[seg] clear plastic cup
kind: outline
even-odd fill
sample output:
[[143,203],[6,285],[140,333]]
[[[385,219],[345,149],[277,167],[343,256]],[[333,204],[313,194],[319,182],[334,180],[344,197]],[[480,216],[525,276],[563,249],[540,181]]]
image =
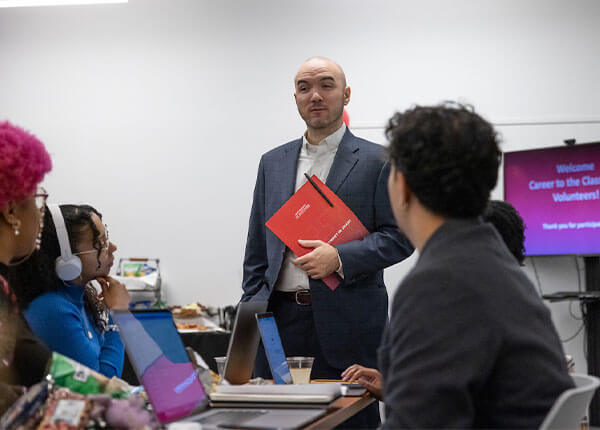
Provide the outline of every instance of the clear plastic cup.
[[287,357],[286,360],[289,368],[293,383],[296,384],[306,384],[310,383],[310,378],[312,367],[314,361],[314,357]]
[[224,373],[226,361],[227,357],[223,356],[221,357],[214,357],[215,362],[216,361],[218,372],[218,374],[221,380],[222,381],[224,377]]

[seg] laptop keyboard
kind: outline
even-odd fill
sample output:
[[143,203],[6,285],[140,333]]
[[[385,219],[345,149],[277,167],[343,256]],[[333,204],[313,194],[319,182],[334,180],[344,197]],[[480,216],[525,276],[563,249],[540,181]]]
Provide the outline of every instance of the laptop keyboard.
[[240,426],[247,421],[261,415],[267,412],[260,410],[226,410],[224,411],[218,411],[196,421],[206,425],[213,424],[228,427]]

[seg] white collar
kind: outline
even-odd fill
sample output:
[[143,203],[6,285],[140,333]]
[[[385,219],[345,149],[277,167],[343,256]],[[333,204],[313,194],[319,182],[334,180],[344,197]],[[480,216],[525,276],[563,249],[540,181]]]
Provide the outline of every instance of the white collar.
[[310,153],[325,152],[336,152],[346,131],[346,127],[345,123],[342,123],[341,127],[333,133],[322,140],[316,145],[309,143],[306,137],[306,132],[303,136],[303,145],[306,150]]

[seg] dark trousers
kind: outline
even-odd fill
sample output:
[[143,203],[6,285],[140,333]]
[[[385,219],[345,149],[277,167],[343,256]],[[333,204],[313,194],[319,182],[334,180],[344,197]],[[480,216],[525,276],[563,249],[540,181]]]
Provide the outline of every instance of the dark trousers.
[[[300,305],[285,299],[274,291],[269,302],[268,311],[273,313],[277,324],[283,347],[286,356],[306,356],[315,357],[310,379],[340,379],[342,372],[346,369],[337,369],[328,364],[323,354],[316,332],[311,305]],[[377,428],[380,424],[378,402],[375,402],[353,417],[343,423],[337,428],[352,429],[366,429]],[[263,347],[261,342],[258,351],[255,364],[255,375],[268,379],[273,379]]]

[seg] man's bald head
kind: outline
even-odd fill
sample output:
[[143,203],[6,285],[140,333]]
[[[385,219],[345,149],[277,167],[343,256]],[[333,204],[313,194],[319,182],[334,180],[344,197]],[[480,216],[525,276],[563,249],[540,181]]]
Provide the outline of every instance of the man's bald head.
[[294,82],[296,84],[298,80],[298,76],[304,71],[308,68],[312,69],[316,67],[325,67],[336,74],[342,86],[346,88],[347,84],[345,74],[341,66],[336,62],[326,57],[320,56],[313,56],[304,61],[304,62],[300,67],[295,77]]
[[307,125],[307,137],[311,143],[316,143],[334,132],[342,126],[344,106],[348,104],[350,97],[350,88],[346,84],[345,74],[340,66],[330,59],[323,57],[311,57],[302,64],[295,77],[295,91],[294,95],[299,113]]

